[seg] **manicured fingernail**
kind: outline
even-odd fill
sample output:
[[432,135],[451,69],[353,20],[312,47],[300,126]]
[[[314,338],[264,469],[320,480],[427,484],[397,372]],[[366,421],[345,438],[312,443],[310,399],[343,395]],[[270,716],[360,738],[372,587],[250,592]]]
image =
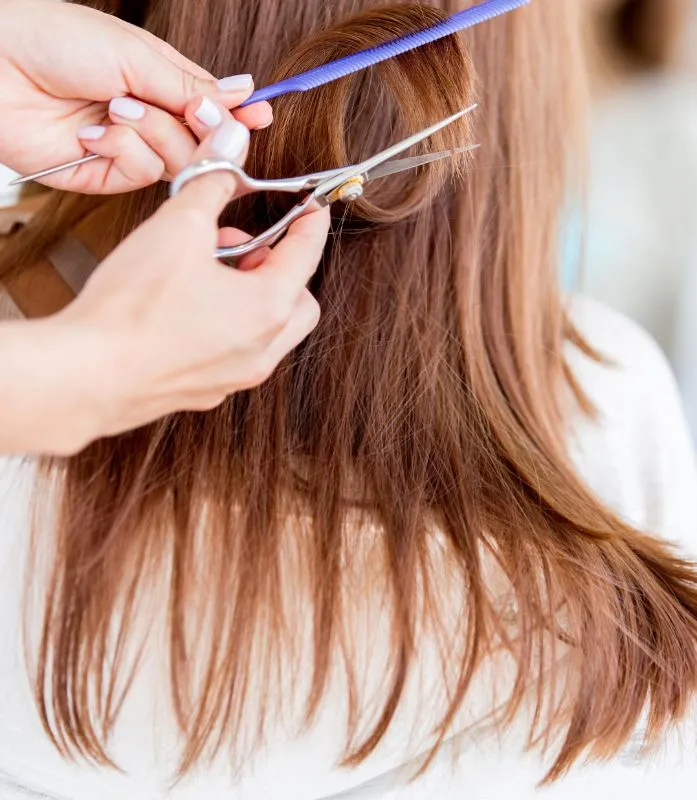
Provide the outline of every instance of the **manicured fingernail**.
[[78,129],[77,134],[78,138],[88,141],[95,141],[101,139],[106,132],[106,127],[102,126],[85,126]]
[[245,74],[241,75],[237,75],[224,78],[217,81],[218,89],[223,92],[232,92],[246,90],[252,88],[253,84],[253,79],[251,74]]
[[121,97],[112,99],[109,105],[109,112],[122,118],[135,121],[143,118],[146,112],[146,108],[142,103],[127,97]]
[[222,114],[218,107],[208,98],[204,97],[201,102],[198,108],[194,113],[197,119],[204,125],[208,127],[216,127],[222,122]]
[[219,126],[211,139],[210,146],[214,154],[220,157],[230,160],[235,160],[244,153],[249,141],[249,130],[241,123],[233,119],[228,119]]
[[261,125],[256,126],[255,130],[262,130],[269,127],[273,122],[273,118],[271,118],[265,123]]

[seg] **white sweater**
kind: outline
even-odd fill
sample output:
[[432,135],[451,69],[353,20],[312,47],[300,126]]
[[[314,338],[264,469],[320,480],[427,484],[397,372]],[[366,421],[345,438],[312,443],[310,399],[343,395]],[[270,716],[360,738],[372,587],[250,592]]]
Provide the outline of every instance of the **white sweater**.
[[[210,768],[168,792],[167,747],[172,735],[151,712],[150,698],[162,682],[156,674],[144,679],[126,705],[114,739],[114,752],[125,774],[66,763],[53,750],[38,724],[24,668],[18,630],[23,557],[28,535],[27,500],[31,485],[32,465],[5,458],[0,465],[0,800],[248,800],[305,800],[367,798],[410,800],[461,798],[468,800],[524,800],[549,797],[553,800],[606,800],[629,797],[633,800],[654,800],[670,789],[671,800],[692,800],[697,786],[697,726],[693,717],[685,722],[682,747],[677,735],[666,738],[665,751],[642,762],[630,748],[610,763],[576,768],[569,776],[543,791],[535,788],[546,768],[537,755],[523,753],[519,726],[495,740],[465,739],[455,764],[447,749],[421,780],[405,786],[400,768],[412,755],[405,730],[393,730],[377,753],[357,770],[341,770],[334,764],[342,738],[343,696],[329,694],[317,727],[301,740],[276,736],[241,784],[233,785],[221,770]],[[576,419],[569,445],[578,468],[595,492],[627,520],[679,543],[686,552],[697,555],[697,471],[673,377],[657,345],[633,323],[593,302],[574,300],[573,318],[590,343],[616,362],[616,367],[599,365],[571,348],[568,354],[578,379],[599,409],[598,420]]]

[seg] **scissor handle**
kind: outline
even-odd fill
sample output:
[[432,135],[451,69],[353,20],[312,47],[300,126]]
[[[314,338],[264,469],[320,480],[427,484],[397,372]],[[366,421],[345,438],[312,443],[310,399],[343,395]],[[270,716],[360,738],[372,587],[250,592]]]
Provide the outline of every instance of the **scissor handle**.
[[212,172],[230,172],[234,175],[241,186],[251,192],[287,192],[291,194],[296,194],[308,188],[308,178],[313,176],[302,175],[298,178],[279,178],[275,180],[263,180],[251,177],[242,168],[223,158],[204,158],[203,160],[184,168],[171,183],[169,189],[169,197],[176,197],[187,184],[203,175],[208,175]]
[[238,258],[265,246],[272,246],[286,233],[291,224],[304,215],[316,199],[313,194],[309,194],[304,200],[296,205],[281,219],[264,232],[245,243],[235,246],[220,248],[216,250],[216,258]]
[[[193,180],[204,175],[220,171],[232,173],[242,188],[250,192],[269,192],[274,191],[290,193],[296,193],[311,189],[319,183],[322,178],[329,174],[334,174],[337,170],[310,176],[303,176],[287,179],[265,180],[252,178],[241,167],[225,159],[208,158],[188,166],[177,175],[170,185],[169,193],[171,198],[180,193],[184,186]],[[271,246],[285,233],[290,225],[307,211],[314,198],[311,194],[300,203],[295,206],[280,220],[263,233],[247,242],[240,245],[216,249],[216,258],[238,258],[265,246]]]

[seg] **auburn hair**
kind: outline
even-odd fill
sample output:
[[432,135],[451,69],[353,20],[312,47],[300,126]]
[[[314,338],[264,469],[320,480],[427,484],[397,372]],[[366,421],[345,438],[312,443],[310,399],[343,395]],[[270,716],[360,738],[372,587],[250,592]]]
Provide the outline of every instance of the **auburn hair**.
[[[323,88],[274,101],[274,126],[254,135],[247,169],[260,177],[289,176],[348,163],[477,100],[481,109],[471,120],[444,130],[427,145],[436,150],[479,142],[477,155],[375,183],[358,203],[333,206],[334,228],[311,288],[324,311],[319,326],[262,387],[232,396],[215,412],[178,414],[131,433],[96,442],[74,457],[46,460],[36,498],[57,511],[48,548],[45,515],[37,522],[30,589],[37,586],[41,622],[31,658],[37,701],[46,730],[62,753],[110,764],[109,737],[157,620],[166,634],[171,706],[182,733],[181,772],[221,753],[242,760],[289,709],[299,729],[316,721],[331,688],[340,685],[346,713],[345,765],[358,764],[375,751],[426,674],[434,693],[423,698],[419,720],[432,752],[467,720],[488,691],[491,701],[479,720],[505,727],[520,716],[529,724],[529,745],[550,750],[550,781],[581,757],[607,758],[623,747],[647,712],[647,740],[652,741],[683,714],[697,687],[697,570],[657,537],[627,526],[592,494],[571,466],[566,443],[574,415],[591,412],[564,359],[565,346],[587,349],[568,319],[558,285],[557,230],[577,151],[581,70],[573,0],[537,0],[528,7]],[[414,6],[359,0],[246,0],[153,0],[139,3],[111,3],[217,76],[250,71],[261,85],[440,19],[468,4],[447,0]],[[110,204],[117,242],[163,203],[167,188],[160,186],[109,201],[62,196],[3,252],[0,274],[25,269],[100,202]],[[233,203],[223,221],[256,229],[284,210],[282,200]],[[366,689],[366,670],[378,681]]]

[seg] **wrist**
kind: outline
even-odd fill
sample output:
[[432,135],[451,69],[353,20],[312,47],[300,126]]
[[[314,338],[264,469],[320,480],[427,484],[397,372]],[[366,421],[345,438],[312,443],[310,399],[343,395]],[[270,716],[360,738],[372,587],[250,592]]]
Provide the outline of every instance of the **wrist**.
[[111,385],[112,365],[109,340],[98,329],[66,323],[56,317],[40,320],[0,324],[0,379],[3,385],[0,394],[0,451],[68,455],[78,451],[107,431],[115,387]]

